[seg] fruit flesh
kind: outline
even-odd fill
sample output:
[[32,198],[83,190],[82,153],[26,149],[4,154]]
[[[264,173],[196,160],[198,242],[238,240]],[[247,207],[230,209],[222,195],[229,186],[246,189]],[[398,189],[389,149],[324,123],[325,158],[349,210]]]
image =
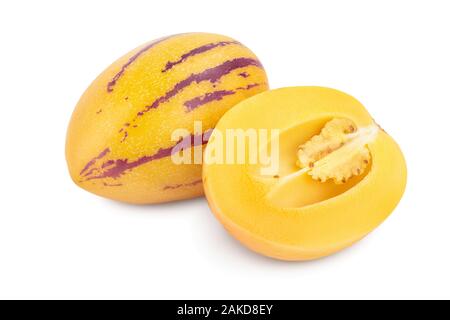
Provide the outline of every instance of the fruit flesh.
[[[190,33],[162,38],[144,45],[132,51],[112,64],[92,83],[80,99],[74,112],[67,132],[66,156],[71,177],[77,185],[93,193],[112,199],[133,203],[156,203],[190,198],[202,195],[201,164],[175,165],[169,155],[179,144],[170,137],[174,130],[181,128],[189,131],[193,138],[192,149],[199,150],[205,145],[210,131],[225,112],[241,100],[266,90],[268,86],[265,71],[256,56],[245,46],[233,39],[219,35],[203,33]],[[203,132],[197,133],[193,132],[194,121],[202,121]]]
[[[203,171],[205,190],[211,209],[229,232],[249,248],[264,255],[283,260],[308,260],[323,257],[338,251],[361,239],[386,219],[396,206],[403,194],[406,182],[406,167],[401,151],[393,139],[382,130],[377,130],[375,137],[362,145],[370,152],[370,161],[364,171],[348,179],[345,183],[337,184],[331,179],[324,182],[317,181],[307,174],[301,174],[280,185],[280,181],[302,170],[298,165],[298,146],[303,145],[320,133],[326,124],[334,119],[347,119],[355,124],[355,129],[376,128],[370,115],[359,102],[344,93],[331,89],[315,87],[299,87],[274,90],[259,95],[242,102],[224,116],[219,123],[216,130],[232,128],[255,128],[280,129],[280,173],[273,177],[260,177],[257,165],[227,165],[205,164]],[[269,116],[275,112],[279,113],[277,117]]]

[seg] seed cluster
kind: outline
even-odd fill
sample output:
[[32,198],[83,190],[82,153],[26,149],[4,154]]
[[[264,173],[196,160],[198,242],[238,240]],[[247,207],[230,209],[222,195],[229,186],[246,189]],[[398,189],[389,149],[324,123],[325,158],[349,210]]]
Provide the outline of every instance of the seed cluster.
[[310,168],[309,175],[314,179],[323,182],[331,179],[337,184],[342,184],[347,182],[351,177],[359,175],[363,173],[369,164],[371,157],[369,151],[358,135],[358,131],[356,126],[351,120],[337,118],[326,123],[321,132],[299,147],[297,165],[302,168]]

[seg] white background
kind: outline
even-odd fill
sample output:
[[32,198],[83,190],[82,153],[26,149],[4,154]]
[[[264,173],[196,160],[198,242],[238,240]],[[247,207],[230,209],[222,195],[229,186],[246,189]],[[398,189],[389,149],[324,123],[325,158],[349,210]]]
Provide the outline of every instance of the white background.
[[[447,1],[175,1],[41,1],[0,1],[0,169],[0,298],[312,298],[450,298],[450,177],[449,173],[450,47],[450,8]],[[409,168],[408,189],[399,207],[382,226],[361,242],[339,254],[317,261],[305,263],[289,263],[268,259],[248,251],[228,235],[210,212],[204,199],[156,206],[132,206],[99,198],[76,187],[69,178],[64,156],[65,135],[70,115],[82,92],[99,73],[118,57],[146,41],[170,34],[191,31],[222,33],[238,39],[254,51],[266,67],[272,88],[297,85],[316,85],[333,87],[352,94],[365,104],[374,117],[402,146]]]

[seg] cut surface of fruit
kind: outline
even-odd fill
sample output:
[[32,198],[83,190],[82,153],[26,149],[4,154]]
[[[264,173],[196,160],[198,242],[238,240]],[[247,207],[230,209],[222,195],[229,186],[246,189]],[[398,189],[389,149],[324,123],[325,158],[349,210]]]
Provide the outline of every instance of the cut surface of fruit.
[[206,196],[213,212],[231,234],[252,250],[271,257],[286,260],[308,260],[323,257],[343,249],[362,238],[378,226],[394,209],[402,197],[406,184],[406,166],[401,150],[392,138],[377,125],[364,107],[352,97],[336,90],[318,87],[296,87],[268,91],[241,102],[219,121],[215,131],[224,131],[232,129],[279,130],[278,138],[259,146],[260,151],[278,148],[278,153],[272,155],[270,160],[278,165],[278,171],[271,175],[263,174],[266,163],[204,163],[203,178]]

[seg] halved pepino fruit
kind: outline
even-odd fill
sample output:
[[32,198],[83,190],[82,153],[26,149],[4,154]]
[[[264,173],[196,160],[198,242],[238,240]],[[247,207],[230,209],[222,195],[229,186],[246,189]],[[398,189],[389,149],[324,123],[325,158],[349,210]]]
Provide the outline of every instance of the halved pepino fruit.
[[[317,87],[292,87],[265,92],[239,103],[220,120],[205,151],[205,159],[218,150],[216,142],[217,137],[227,137],[219,145],[231,148],[233,154],[238,154],[241,145],[244,161],[204,161],[203,178],[206,196],[213,212],[231,234],[249,248],[263,255],[284,260],[310,260],[330,255],[347,247],[364,237],[386,219],[398,204],[405,190],[407,175],[405,160],[397,143],[382,129],[377,125],[362,104],[349,95],[333,89]],[[244,134],[244,141],[233,143],[237,135],[225,134],[237,130]],[[255,143],[252,132],[258,132],[259,137],[257,149],[251,145]],[[265,135],[266,139],[262,139],[261,132],[271,131]],[[260,154],[255,162],[255,151]],[[224,154],[230,150],[222,150]]]
[[[115,62],[99,75],[82,96],[73,114],[67,133],[66,156],[71,177],[77,185],[95,194],[112,199],[133,203],[155,203],[192,198],[203,194],[201,161],[174,163],[171,156],[180,149],[194,149],[191,153],[201,153],[212,129],[224,113],[240,101],[268,89],[267,77],[262,65],[256,56],[240,42],[225,36],[205,33],[190,33],[170,36],[150,42],[130,52]],[[195,121],[201,122],[203,132],[194,132]],[[178,129],[187,131],[177,138],[172,136]]]

